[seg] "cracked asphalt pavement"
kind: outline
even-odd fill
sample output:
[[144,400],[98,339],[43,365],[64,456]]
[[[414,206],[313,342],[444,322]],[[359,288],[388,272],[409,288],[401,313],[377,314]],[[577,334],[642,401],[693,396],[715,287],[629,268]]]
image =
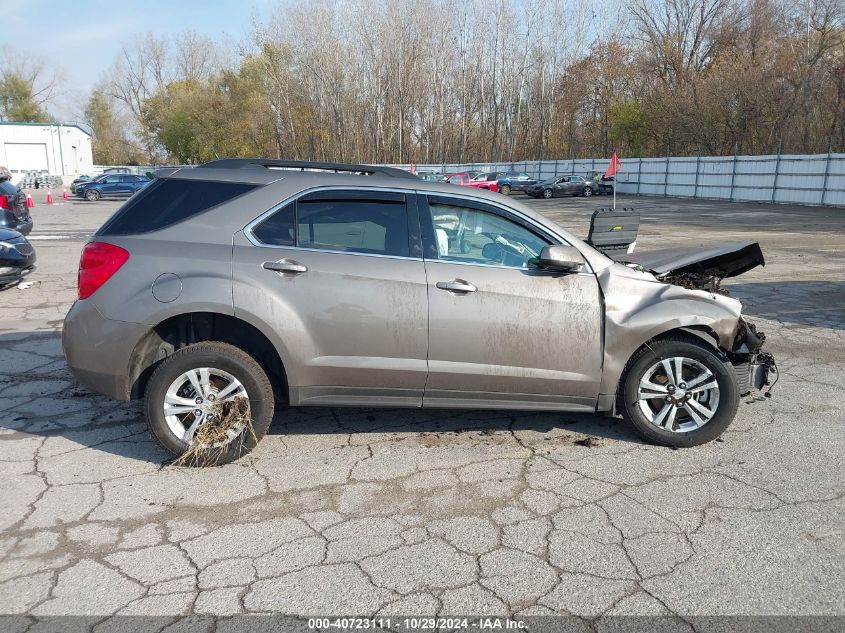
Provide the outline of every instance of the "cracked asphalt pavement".
[[[229,466],[207,469],[175,468],[148,435],[139,403],[112,402],[77,387],[63,360],[60,341],[61,322],[75,296],[76,267],[81,246],[117,204],[72,202],[49,207],[36,197],[34,243],[40,264],[30,289],[0,292],[0,468],[3,500],[0,515],[0,614],[107,616],[264,613],[358,615],[673,615],[685,620],[699,615],[845,615],[845,467],[845,412],[842,393],[845,373],[845,215],[842,210],[650,198],[619,198],[644,214],[638,249],[759,239],[769,264],[730,283],[731,292],[746,303],[745,314],[765,332],[781,373],[771,398],[749,398],[722,440],[692,449],[672,450],[642,444],[620,419],[575,414],[438,410],[298,409],[277,412],[271,431],[251,456]],[[586,234],[590,211],[607,199],[535,201],[530,204],[580,234]]]

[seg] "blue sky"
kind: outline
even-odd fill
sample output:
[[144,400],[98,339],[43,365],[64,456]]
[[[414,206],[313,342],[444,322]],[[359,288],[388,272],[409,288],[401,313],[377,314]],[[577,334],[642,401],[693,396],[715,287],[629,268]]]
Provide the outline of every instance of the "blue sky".
[[58,70],[65,78],[62,94],[52,109],[59,117],[72,118],[80,103],[112,64],[121,46],[135,35],[151,31],[158,35],[171,35],[189,28],[215,39],[227,39],[235,43],[243,42],[248,35],[253,15],[263,16],[276,5],[270,0],[211,1],[193,0],[152,0],[123,2],[119,0],[77,0],[73,2],[41,0],[12,0],[11,6],[3,10],[4,32],[22,34],[11,41],[0,41],[0,45],[10,46],[14,52],[43,58],[49,67]]

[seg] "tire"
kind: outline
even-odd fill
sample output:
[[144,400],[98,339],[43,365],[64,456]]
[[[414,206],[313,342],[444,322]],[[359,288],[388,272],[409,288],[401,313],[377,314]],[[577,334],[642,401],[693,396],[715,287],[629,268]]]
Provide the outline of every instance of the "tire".
[[98,201],[101,197],[101,193],[96,190],[92,189],[85,192],[85,198],[89,201]]
[[544,199],[550,199],[553,197],[553,193],[551,189],[544,189],[542,193]]
[[[267,432],[274,413],[274,396],[273,389],[267,374],[254,358],[239,348],[226,343],[212,341],[197,343],[184,347],[160,363],[151,376],[146,388],[144,405],[145,415],[150,432],[160,445],[171,455],[178,458],[185,456],[189,443],[175,434],[167,419],[179,416],[166,416],[164,410],[166,393],[191,369],[211,368],[212,380],[215,372],[222,372],[237,380],[245,390],[249,404],[248,412],[252,427],[252,433],[245,428],[234,438],[221,445],[213,445],[206,449],[194,450],[183,464],[197,466],[213,466],[225,464],[236,460],[250,452]],[[186,424],[193,419],[192,414],[188,414]]]
[[504,186],[500,187],[499,192],[500,193],[504,195],[510,195],[511,191],[511,187],[508,185],[502,185]]
[[[735,373],[730,363],[717,351],[702,341],[697,341],[692,337],[674,336],[652,342],[640,349],[629,361],[623,373],[617,402],[618,410],[642,438],[651,443],[678,448],[696,446],[716,439],[727,429],[734,419],[738,407],[739,391]],[[665,384],[651,371],[656,367],[665,374],[663,360],[682,358],[682,376],[688,376],[692,385],[699,376],[706,376],[705,368],[711,375],[694,387],[698,392],[681,398],[683,406],[674,405],[676,395],[685,392],[676,386],[673,394],[669,394],[671,380],[667,378]],[[647,387],[643,387],[645,393],[641,392],[640,382],[645,379],[667,391],[660,393]],[[692,416],[704,420],[703,411],[713,411],[712,416],[700,424]],[[717,388],[703,391],[697,388],[716,383]],[[656,397],[640,399],[640,395],[647,395],[653,391]],[[660,413],[667,407],[667,413],[661,425]],[[667,420],[671,417],[673,430],[668,429]],[[676,373],[674,360],[668,365]],[[695,399],[696,407],[689,404],[689,399]],[[688,389],[685,382],[677,381]]]
[[590,187],[585,187],[582,192],[583,197],[590,197],[592,196],[594,192],[592,188]]

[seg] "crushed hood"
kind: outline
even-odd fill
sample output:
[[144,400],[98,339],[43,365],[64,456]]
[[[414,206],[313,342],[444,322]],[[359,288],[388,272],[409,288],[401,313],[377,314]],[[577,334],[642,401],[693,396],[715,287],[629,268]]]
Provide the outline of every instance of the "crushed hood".
[[697,277],[721,279],[737,276],[757,267],[766,265],[760,246],[757,242],[738,242],[711,247],[690,248],[686,247],[663,249],[633,253],[622,253],[612,256],[617,262],[628,264],[635,264],[659,278],[683,275],[692,275]]

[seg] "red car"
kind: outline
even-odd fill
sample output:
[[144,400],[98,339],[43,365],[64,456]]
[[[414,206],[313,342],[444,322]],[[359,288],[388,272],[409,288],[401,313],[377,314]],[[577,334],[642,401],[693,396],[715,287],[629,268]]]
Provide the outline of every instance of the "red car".
[[468,172],[446,174],[445,182],[458,185],[467,186],[489,190],[493,192],[498,192],[497,172],[484,172],[474,175]]

